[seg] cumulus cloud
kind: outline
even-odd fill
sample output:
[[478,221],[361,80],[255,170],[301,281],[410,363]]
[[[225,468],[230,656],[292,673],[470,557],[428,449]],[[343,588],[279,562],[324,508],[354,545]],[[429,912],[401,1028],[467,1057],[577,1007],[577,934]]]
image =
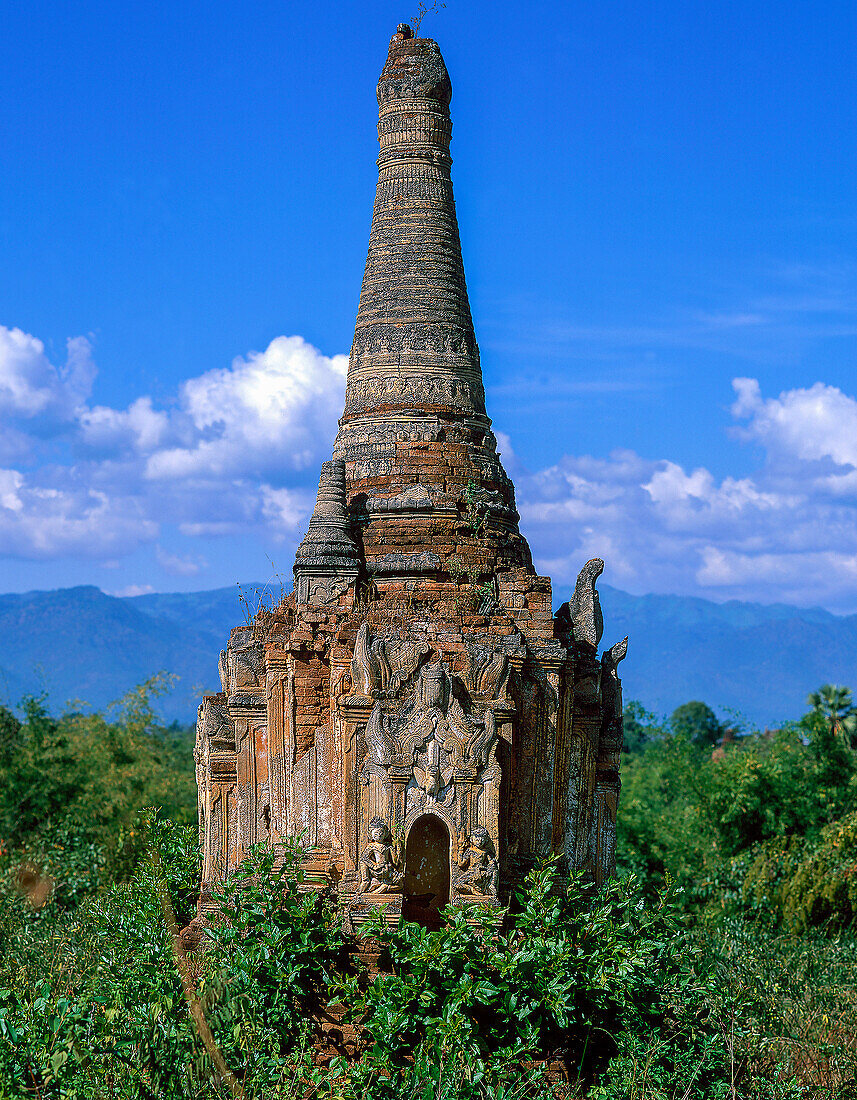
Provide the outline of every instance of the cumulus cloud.
[[[188,539],[262,532],[275,539],[295,537],[313,503],[311,482],[317,466],[329,453],[343,399],[348,356],[326,357],[300,337],[277,337],[265,350],[234,359],[231,365],[185,381],[167,408],[158,408],[150,396],[140,396],[123,410],[89,402],[95,372],[88,340],[69,340],[65,365],[54,367],[41,340],[20,330],[0,327],[0,463],[0,554],[38,559],[70,554],[110,560],[157,538],[164,524],[172,524]],[[170,553],[159,547],[155,555],[164,572],[187,577],[200,571],[198,556]],[[39,448],[59,437],[70,446],[71,459],[61,466]]]
[[775,398],[763,398],[758,381],[751,378],[737,378],[732,383],[737,395],[731,411],[736,418],[748,422],[735,430],[739,437],[761,443],[768,453],[769,463],[776,474],[782,466],[787,477],[798,475],[811,480],[816,491],[848,496],[857,490],[857,401],[837,388],[818,382],[811,387],[785,391]]
[[187,442],[155,451],[147,461],[146,476],[153,480],[202,476],[268,475],[276,477],[282,469],[302,470],[316,462],[320,439],[329,440],[341,408],[348,362],[347,355],[326,357],[298,336],[273,339],[265,351],[234,360],[230,368],[213,370],[182,384],[179,403],[189,429]]
[[71,420],[90,394],[95,372],[89,341],[82,336],[67,341],[67,356],[65,365],[59,369],[48,360],[42,341],[18,328],[10,329],[0,325],[0,413],[4,418],[32,420],[37,417],[45,424],[56,425]]
[[[0,554],[42,560],[65,556],[88,557],[112,564],[147,543],[164,573],[181,577],[201,575],[206,563],[200,552],[209,540],[232,536],[296,542],[313,505],[318,466],[329,454],[343,400],[347,356],[327,357],[298,336],[276,338],[266,348],[184,382],[172,398],[160,405],[144,394],[122,410],[91,402],[95,370],[88,340],[69,340],[64,364],[54,367],[40,340],[17,329],[0,329]],[[818,604],[857,611],[857,399],[824,382],[767,396],[753,377],[734,379],[733,434],[764,449],[765,463],[749,477],[719,477],[703,466],[685,468],[666,455],[648,457],[626,449],[605,456],[567,455],[543,470],[527,471],[504,434],[497,438],[516,483],[523,528],[539,565],[559,586],[572,584],[584,559],[600,555],[608,561],[608,581],[631,589]]]
[[78,417],[79,429],[78,444],[81,451],[94,455],[113,456],[146,456],[151,454],[168,439],[170,428],[169,416],[165,413],[154,409],[151,397],[146,396],[137,399],[125,411],[103,406],[82,409]]
[[62,484],[50,484],[50,475],[39,481],[16,470],[0,470],[0,555],[44,560],[69,555],[103,559],[124,554],[155,538],[158,532],[158,523],[147,514],[140,501],[121,497],[111,499],[105,493],[78,482],[74,476],[58,475],[55,479]]
[[857,400],[832,387],[820,384],[765,398],[756,380],[741,378],[733,383],[737,397],[731,409],[741,438],[761,443],[767,452],[767,463],[751,477],[718,479],[704,467],[688,470],[667,459],[647,459],[628,451],[616,451],[605,459],[569,455],[548,469],[518,477],[518,493],[523,522],[540,566],[560,583],[571,584],[582,561],[593,555],[606,558],[612,582],[640,591],[670,591],[719,597],[784,601],[855,610],[857,598]]

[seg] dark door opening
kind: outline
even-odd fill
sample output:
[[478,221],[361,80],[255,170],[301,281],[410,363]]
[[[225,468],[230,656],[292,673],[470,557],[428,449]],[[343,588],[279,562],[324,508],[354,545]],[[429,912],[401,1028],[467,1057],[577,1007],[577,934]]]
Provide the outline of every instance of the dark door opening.
[[449,859],[450,853],[450,840],[447,826],[435,815],[423,815],[414,822],[407,837],[405,864],[403,917],[428,926],[437,926],[440,922],[439,911],[449,903],[450,879]]

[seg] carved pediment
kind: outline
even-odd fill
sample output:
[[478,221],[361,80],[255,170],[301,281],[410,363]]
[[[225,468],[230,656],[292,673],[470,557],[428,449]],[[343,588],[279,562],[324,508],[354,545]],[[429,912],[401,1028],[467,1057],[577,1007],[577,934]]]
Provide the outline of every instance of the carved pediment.
[[424,642],[409,642],[396,638],[381,636],[372,639],[367,623],[363,623],[359,630],[351,666],[351,675],[354,693],[366,697],[398,692],[412,680],[422,662],[430,652],[430,646]]
[[422,666],[412,689],[404,698],[386,697],[377,700],[367,723],[364,735],[367,761],[382,767],[398,766],[411,769],[419,787],[435,794],[448,784],[456,769],[464,768],[477,772],[488,766],[490,753],[496,740],[496,725],[492,707],[485,707],[483,716],[466,711],[459,696],[468,697],[464,685],[452,677],[443,662]]

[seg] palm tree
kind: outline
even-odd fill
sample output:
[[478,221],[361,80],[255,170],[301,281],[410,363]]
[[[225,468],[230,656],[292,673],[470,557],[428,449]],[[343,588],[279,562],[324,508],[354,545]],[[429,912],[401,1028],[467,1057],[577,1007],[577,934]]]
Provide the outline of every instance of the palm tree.
[[857,749],[857,707],[854,703],[851,690],[847,687],[829,684],[825,684],[809,695],[807,701],[812,708],[813,714],[825,721],[831,737],[842,739],[848,748]]

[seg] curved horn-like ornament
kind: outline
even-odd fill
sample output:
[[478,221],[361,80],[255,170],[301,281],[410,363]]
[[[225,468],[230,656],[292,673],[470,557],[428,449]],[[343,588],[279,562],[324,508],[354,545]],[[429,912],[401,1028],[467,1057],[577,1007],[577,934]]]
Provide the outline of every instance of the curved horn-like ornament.
[[356,641],[354,653],[351,664],[351,672],[354,694],[370,697],[377,686],[378,677],[372,659],[368,624],[364,622],[359,629]]
[[603,559],[595,558],[586,563],[578,576],[574,593],[569,605],[573,639],[575,643],[588,645],[596,649],[603,633],[603,621],[598,593],[595,586],[597,579],[605,569]]
[[605,658],[609,655],[609,662],[614,669],[626,657],[628,646],[628,636],[627,636],[604,653]]

